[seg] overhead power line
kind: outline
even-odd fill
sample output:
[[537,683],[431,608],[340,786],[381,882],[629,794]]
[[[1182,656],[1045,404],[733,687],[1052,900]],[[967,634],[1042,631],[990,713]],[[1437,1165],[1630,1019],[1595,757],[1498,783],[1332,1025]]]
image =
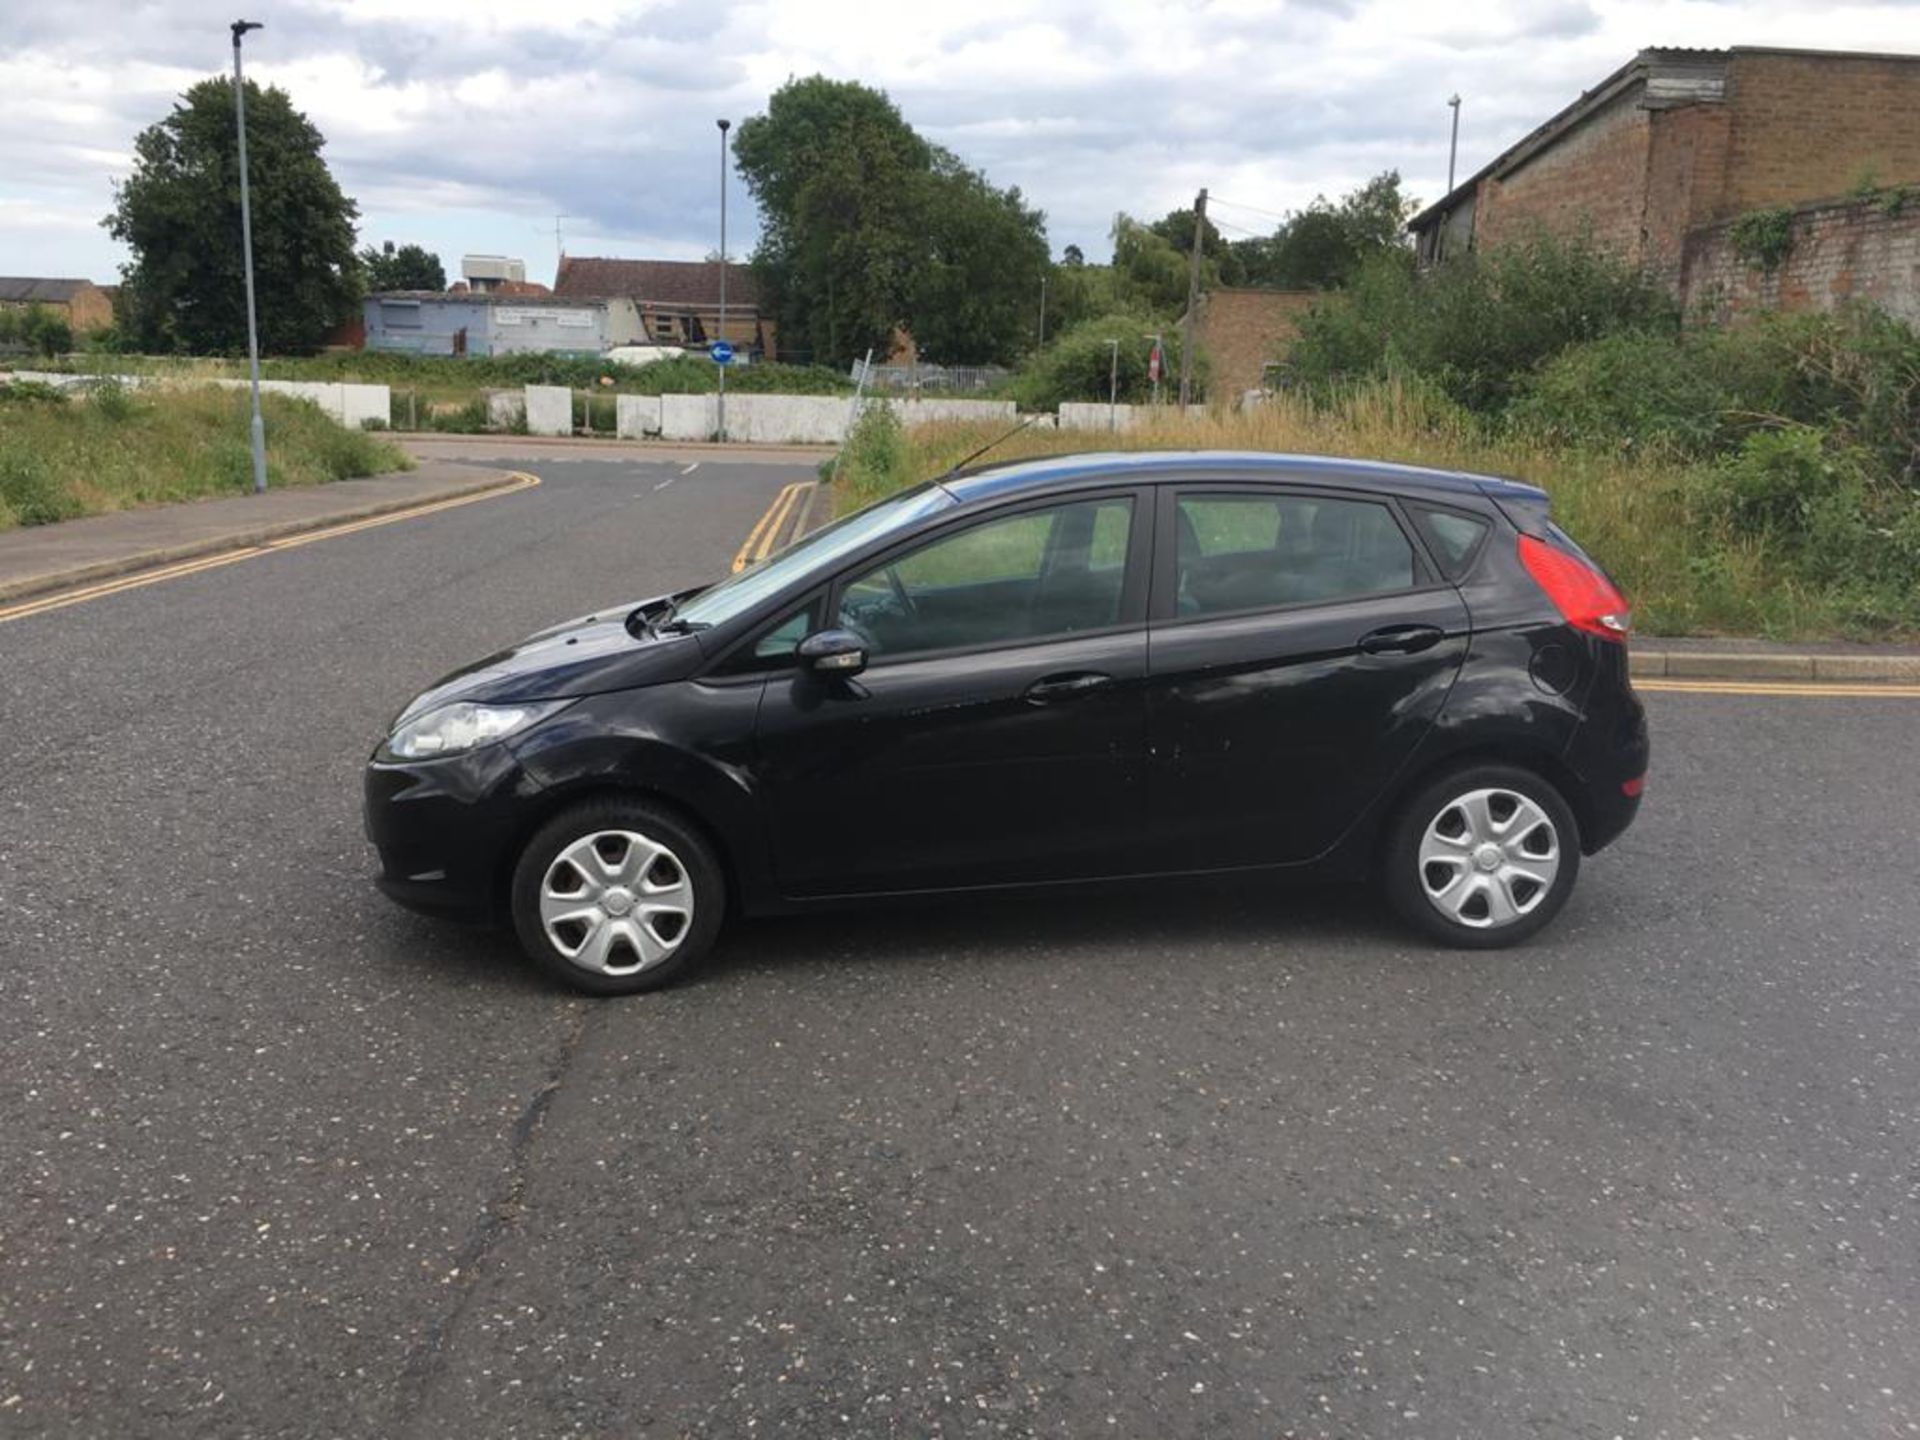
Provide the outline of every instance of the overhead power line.
[[1289,214],[1212,196],[1212,203],[1226,205],[1230,208],[1246,211],[1283,221],[1291,218]]

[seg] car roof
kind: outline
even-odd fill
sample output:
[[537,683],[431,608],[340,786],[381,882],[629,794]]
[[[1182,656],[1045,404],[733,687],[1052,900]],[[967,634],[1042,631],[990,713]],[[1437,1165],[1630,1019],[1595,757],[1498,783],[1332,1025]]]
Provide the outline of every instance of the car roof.
[[1281,480],[1338,488],[1428,492],[1441,499],[1448,496],[1543,501],[1546,494],[1537,487],[1503,478],[1362,459],[1269,452],[1195,450],[1100,452],[1061,455],[987,465],[944,478],[939,482],[962,504],[1121,480],[1153,483],[1194,478],[1216,479]]

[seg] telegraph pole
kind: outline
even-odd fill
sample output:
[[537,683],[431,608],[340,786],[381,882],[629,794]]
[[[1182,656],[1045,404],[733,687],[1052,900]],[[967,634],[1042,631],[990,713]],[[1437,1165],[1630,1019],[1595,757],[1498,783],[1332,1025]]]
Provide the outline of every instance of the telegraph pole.
[[1195,204],[1195,227],[1191,254],[1187,309],[1182,324],[1182,349],[1179,388],[1181,410],[1185,412],[1191,397],[1191,367],[1195,314],[1199,300],[1206,208],[1208,193],[1204,186],[1198,193]]
[[1040,284],[1040,301],[1038,331],[1038,345],[1043,348],[1045,341],[1047,275],[1043,272]]
[[250,437],[254,492],[261,493],[266,489],[267,475],[263,420],[261,411],[259,355],[250,213],[249,173],[247,156],[242,59],[242,38],[248,31],[263,28],[261,23],[241,20],[231,23],[234,75],[246,304],[248,332],[252,407]]

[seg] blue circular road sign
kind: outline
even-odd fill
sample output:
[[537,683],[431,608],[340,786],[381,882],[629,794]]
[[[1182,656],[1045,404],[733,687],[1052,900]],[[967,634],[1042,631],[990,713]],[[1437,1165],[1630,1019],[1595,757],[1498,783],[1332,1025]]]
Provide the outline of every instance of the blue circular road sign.
[[709,351],[711,359],[718,365],[727,365],[735,359],[735,350],[729,342],[721,341],[716,341],[711,344]]

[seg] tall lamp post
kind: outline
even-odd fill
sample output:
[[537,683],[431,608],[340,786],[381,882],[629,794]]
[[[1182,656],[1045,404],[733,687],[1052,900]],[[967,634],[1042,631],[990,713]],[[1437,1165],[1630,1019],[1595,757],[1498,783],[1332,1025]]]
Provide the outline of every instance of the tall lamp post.
[[1447,191],[1450,196],[1455,186],[1455,163],[1457,155],[1457,147],[1461,98],[1456,92],[1447,102],[1452,112]]
[[254,493],[265,492],[267,476],[264,431],[260,400],[260,376],[250,212],[250,200],[242,62],[242,37],[246,32],[263,28],[262,23],[240,20],[231,24],[233,53],[245,286],[252,406],[250,432]]
[[[728,135],[731,120],[722,117],[716,121],[720,135],[720,261],[718,339],[725,342],[728,268],[726,234],[727,168]],[[724,441],[726,437],[725,410],[727,365],[721,363],[718,368],[717,427],[718,439]]]

